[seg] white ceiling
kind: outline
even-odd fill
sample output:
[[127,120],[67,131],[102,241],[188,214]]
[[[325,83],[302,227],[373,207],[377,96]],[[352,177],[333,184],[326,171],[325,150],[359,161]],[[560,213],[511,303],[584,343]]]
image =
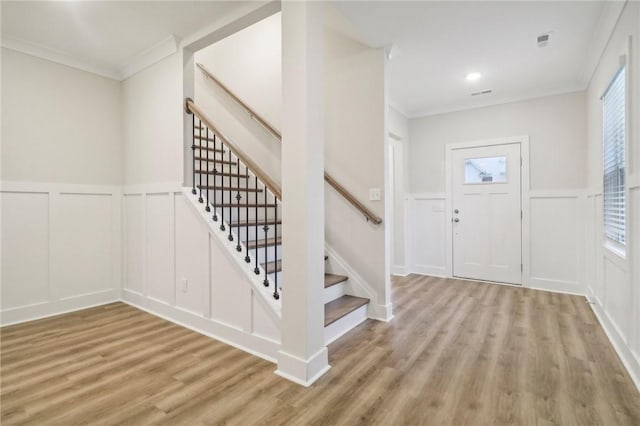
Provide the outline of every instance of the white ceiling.
[[[374,47],[397,46],[389,66],[390,96],[393,105],[407,116],[412,117],[470,108],[584,89],[589,79],[620,12],[622,2],[582,1],[578,2],[558,1],[479,1],[459,2],[339,1],[333,3],[351,21],[365,43]],[[116,79],[123,79],[150,63],[175,51],[177,39],[184,38],[253,2],[239,1],[2,1],[2,45]],[[536,36],[553,30],[551,45],[542,49],[536,47]],[[480,71],[484,76],[473,84],[463,78],[470,71]],[[473,97],[470,93],[491,88],[494,93]]]
[[[413,117],[471,108],[584,89],[589,80],[621,10],[621,3],[590,1],[575,2],[559,1],[524,1],[412,2],[338,1],[334,4],[354,25],[365,43],[373,47],[396,46],[389,68],[390,95],[393,105],[407,116]],[[545,48],[537,48],[537,35],[553,30],[551,43]],[[465,81],[465,75],[470,72],[480,72],[484,76],[476,82]],[[491,94],[472,97],[470,93],[492,88]]]
[[175,37],[182,38],[193,33],[246,4],[238,1],[2,1],[2,46],[15,48],[113,78],[124,78],[130,64],[137,61],[140,56]]

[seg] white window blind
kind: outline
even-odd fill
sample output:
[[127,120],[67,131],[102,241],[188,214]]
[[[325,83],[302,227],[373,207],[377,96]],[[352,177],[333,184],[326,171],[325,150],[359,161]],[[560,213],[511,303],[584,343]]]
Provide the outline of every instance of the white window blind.
[[603,189],[604,221],[604,233],[607,238],[620,244],[625,245],[626,218],[625,213],[625,118],[625,68],[623,66],[615,76],[603,97]]

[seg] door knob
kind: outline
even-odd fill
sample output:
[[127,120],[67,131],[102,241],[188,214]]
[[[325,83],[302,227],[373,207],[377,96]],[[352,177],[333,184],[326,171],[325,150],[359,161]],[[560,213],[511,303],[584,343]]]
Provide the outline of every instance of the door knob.
[[459,218],[455,218],[454,221],[454,222],[458,223],[459,222]]
[[458,214],[459,212],[458,208],[457,210],[456,208],[454,211],[455,214]]

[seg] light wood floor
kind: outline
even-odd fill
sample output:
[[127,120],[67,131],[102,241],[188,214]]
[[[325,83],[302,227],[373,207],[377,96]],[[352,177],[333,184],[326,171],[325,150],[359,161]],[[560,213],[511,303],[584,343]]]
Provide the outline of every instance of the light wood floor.
[[1,329],[1,421],[3,425],[22,424],[141,424],[239,424],[345,425],[364,424],[388,425],[411,424],[449,425],[640,425],[640,396],[583,298],[503,286],[415,276],[394,280],[395,319],[390,323],[368,321],[329,347],[331,370],[308,390],[273,375],[275,365],[120,303]]

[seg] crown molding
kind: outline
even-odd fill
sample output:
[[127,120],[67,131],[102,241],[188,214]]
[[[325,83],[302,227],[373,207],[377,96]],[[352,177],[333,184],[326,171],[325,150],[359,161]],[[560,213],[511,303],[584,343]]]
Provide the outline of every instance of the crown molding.
[[172,34],[155,45],[141,52],[128,61],[123,65],[119,69],[121,77],[120,80],[125,80],[137,73],[148,67],[177,52],[178,50],[179,38]]
[[119,67],[111,67],[89,61],[82,60],[60,51],[38,44],[10,37],[2,37],[1,43],[2,47],[25,54],[43,59],[114,80],[121,81],[128,78],[178,51],[179,40],[176,36],[172,34],[155,45],[139,53]]
[[47,60],[104,77],[116,80],[121,80],[121,73],[116,69],[100,64],[93,63],[89,61],[83,61],[65,53],[39,44],[5,36],[3,36],[1,43],[2,47],[32,56]]
[[539,92],[534,94],[526,95],[510,98],[505,98],[494,101],[490,101],[475,105],[467,105],[453,106],[445,108],[433,108],[421,110],[407,116],[409,120],[422,118],[444,114],[466,111],[498,106],[508,104],[532,101],[543,98],[586,91],[586,88],[582,86],[574,86],[564,89]]
[[627,0],[622,1],[608,1],[603,3],[600,15],[591,39],[589,52],[584,64],[580,78],[584,86],[588,86],[607,46],[617,24],[627,3]]

